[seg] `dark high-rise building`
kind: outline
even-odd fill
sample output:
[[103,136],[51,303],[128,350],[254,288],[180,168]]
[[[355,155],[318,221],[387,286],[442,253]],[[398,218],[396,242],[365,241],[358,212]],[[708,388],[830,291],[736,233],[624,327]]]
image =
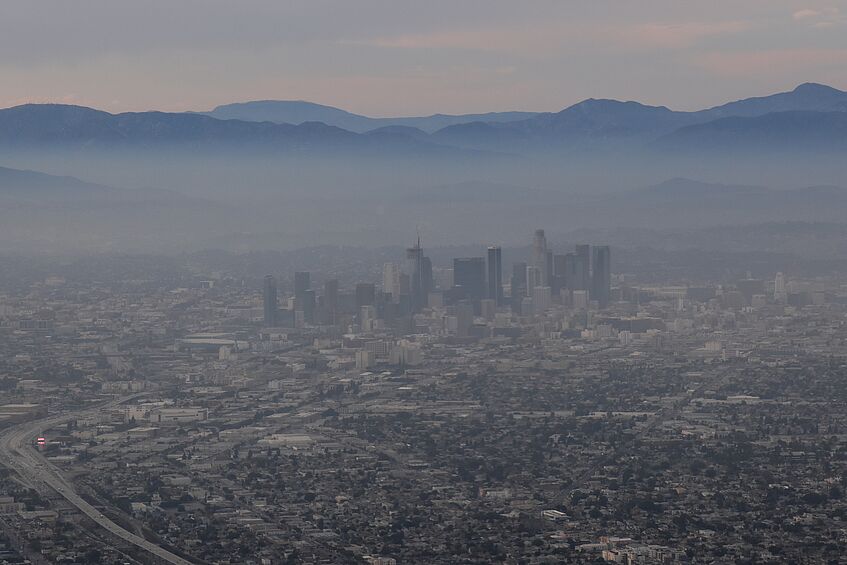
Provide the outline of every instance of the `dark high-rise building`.
[[419,237],[415,246],[407,249],[407,269],[409,273],[409,284],[410,304],[412,312],[418,312],[427,305],[428,296],[433,287],[432,265],[430,259],[424,256]]
[[577,281],[573,281],[579,286],[574,287],[575,290],[590,290],[590,263],[591,255],[590,246],[586,244],[575,245],[575,253],[578,259],[577,274],[579,278]]
[[563,262],[564,270],[563,274],[564,280],[564,285],[569,291],[578,290],[589,290],[589,262],[584,256],[574,253],[570,253],[563,256]]
[[610,301],[611,287],[611,265],[610,250],[609,246],[594,246],[592,261],[593,265],[592,276],[592,283],[590,293],[590,300],[596,300],[601,308],[607,307]]
[[277,289],[277,284],[275,278],[271,275],[264,276],[263,289],[264,323],[266,327],[274,327],[277,323],[278,316]]
[[399,277],[400,296],[407,296],[407,302],[410,295],[410,287],[411,289],[410,281],[411,279],[409,274],[405,273],[401,273]]
[[566,255],[555,254],[553,258],[553,272],[554,276],[565,276],[566,272]]
[[314,322],[316,306],[316,295],[315,291],[311,289],[308,289],[301,292],[300,298],[295,299],[303,313],[304,320],[309,323]]
[[315,294],[311,290],[310,272],[295,272],[294,283],[295,311],[303,311],[303,319],[307,322],[313,322],[315,306]]
[[295,272],[294,285],[294,293],[295,297],[299,297],[302,293],[311,288],[310,272]]
[[545,233],[543,229],[539,229],[535,231],[532,249],[532,258],[530,266],[536,267],[540,270],[542,283],[546,285],[549,280],[551,271],[549,263],[551,259],[551,255],[548,251]]
[[421,287],[423,294],[424,305],[428,304],[428,294],[435,288],[434,281],[432,263],[429,257],[423,256],[421,262],[421,279],[422,283]]
[[552,274],[550,284],[553,296],[558,296],[562,288],[566,288],[567,256],[558,254],[553,256],[552,265]]
[[356,304],[358,309],[364,306],[371,306],[376,304],[376,286],[372,283],[358,283],[355,288]]
[[339,284],[337,279],[330,279],[325,281],[324,286],[324,306],[327,316],[327,321],[330,323],[335,323],[338,310],[338,296]]
[[474,301],[478,301],[485,297],[486,291],[485,258],[481,257],[472,257],[470,258],[456,258],[453,262],[453,270],[454,288],[460,289],[465,298]]
[[487,298],[494,300],[497,305],[501,304],[503,300],[502,279],[502,269],[501,248],[497,246],[490,246],[487,251]]
[[746,278],[748,279],[739,280],[736,284],[738,290],[744,297],[746,304],[749,305],[752,303],[752,297],[757,294],[765,294],[765,284],[764,280],[760,279]]

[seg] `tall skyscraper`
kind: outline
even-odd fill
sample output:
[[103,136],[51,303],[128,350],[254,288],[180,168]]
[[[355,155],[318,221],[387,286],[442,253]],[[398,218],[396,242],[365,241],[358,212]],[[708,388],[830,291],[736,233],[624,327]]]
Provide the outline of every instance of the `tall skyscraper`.
[[336,322],[338,307],[338,298],[339,284],[337,279],[327,279],[324,284],[324,305],[327,315],[327,321],[332,324]]
[[584,256],[574,253],[570,253],[563,256],[564,270],[564,285],[569,291],[580,290],[589,290],[589,286],[588,282],[589,276],[589,261],[584,258]]
[[419,312],[423,308],[427,306],[428,295],[433,286],[432,281],[432,265],[430,259],[425,257],[420,242],[419,236],[414,247],[408,248],[406,253],[407,261],[407,269],[409,273],[411,308],[413,313]]
[[564,277],[566,273],[566,266],[567,256],[565,255],[556,254],[553,258],[553,275],[555,276]]
[[535,288],[539,286],[543,286],[543,274],[541,269],[536,266],[530,265],[526,267],[526,296],[531,297]]
[[548,252],[546,236],[543,229],[536,229],[533,241],[531,266],[538,268],[541,274],[542,280],[546,284],[550,277],[550,267],[548,263],[552,258]]
[[490,246],[487,251],[487,298],[494,300],[496,305],[500,305],[503,299],[502,280],[502,269],[501,248],[498,246]]
[[300,272],[295,272],[294,285],[295,311],[299,311],[303,312],[304,321],[309,322],[313,322],[315,299],[314,292],[310,293],[311,287],[310,273],[302,271]]
[[562,288],[566,287],[567,257],[566,255],[555,254],[551,263],[552,267],[552,271],[550,284],[553,295],[559,297]]
[[421,270],[422,290],[424,293],[424,305],[427,305],[427,296],[435,288],[434,281],[432,264],[429,257],[423,256],[421,260]]
[[264,276],[263,287],[263,295],[264,325],[268,327],[275,327],[278,317],[277,288],[277,284],[275,279],[271,274]]
[[590,263],[591,253],[590,246],[586,244],[580,244],[575,246],[575,254],[577,258],[576,273],[579,279],[573,282],[577,285],[573,289],[590,290]]
[[297,300],[299,307],[303,312],[304,320],[309,323],[314,322],[316,306],[316,295],[315,291],[311,289],[306,290],[301,292],[301,298]]
[[595,246],[593,249],[593,258],[592,283],[590,293],[590,299],[597,301],[600,308],[604,308],[608,306],[610,300],[611,288],[611,265],[610,250],[609,246]]
[[399,302],[401,291],[401,271],[399,267],[396,263],[385,263],[383,269],[383,292],[391,295],[391,301],[395,303]]
[[355,289],[356,302],[357,308],[361,308],[363,306],[371,306],[375,305],[376,299],[376,291],[374,283],[357,283]]
[[460,289],[465,298],[475,301],[481,300],[486,294],[485,258],[481,257],[473,257],[469,258],[456,258],[453,262],[453,270],[454,288]]
[[301,271],[299,272],[295,272],[294,283],[294,293],[295,297],[297,297],[307,290],[311,289],[310,272]]

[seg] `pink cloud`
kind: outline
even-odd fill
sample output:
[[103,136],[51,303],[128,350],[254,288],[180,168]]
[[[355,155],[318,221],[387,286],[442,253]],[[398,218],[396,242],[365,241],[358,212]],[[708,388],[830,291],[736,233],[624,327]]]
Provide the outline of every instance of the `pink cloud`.
[[806,73],[811,69],[823,67],[847,64],[847,49],[779,49],[775,50],[743,52],[714,52],[695,57],[694,63],[706,70],[718,75],[732,77],[744,77],[752,75],[771,74],[781,74],[787,72],[801,72]]
[[719,22],[651,23],[640,25],[619,28],[620,38],[630,45],[638,47],[676,48],[687,47],[709,38],[741,33],[748,30],[752,27],[749,23],[742,21],[723,21]]
[[494,27],[475,29],[440,30],[424,33],[377,37],[363,40],[347,41],[347,43],[385,48],[406,49],[456,49],[480,51],[530,53],[557,48],[578,37],[579,30],[574,29],[568,24],[551,23],[543,26],[519,27]]
[[639,24],[623,24],[588,26],[573,22],[550,22],[538,25],[446,30],[415,34],[376,37],[362,40],[349,40],[342,43],[397,49],[457,49],[537,55],[587,45],[631,49],[671,49],[687,47],[709,38],[741,33],[753,27],[748,23],[743,21],[721,21],[717,22],[662,22]]
[[795,12],[792,16],[794,20],[809,24],[815,28],[825,28],[832,27],[839,24],[845,23],[845,19],[838,7],[831,7],[822,10],[804,9]]
[[815,10],[809,9],[804,9],[797,11],[792,15],[795,20],[802,20],[811,18],[815,18],[821,16],[821,12]]

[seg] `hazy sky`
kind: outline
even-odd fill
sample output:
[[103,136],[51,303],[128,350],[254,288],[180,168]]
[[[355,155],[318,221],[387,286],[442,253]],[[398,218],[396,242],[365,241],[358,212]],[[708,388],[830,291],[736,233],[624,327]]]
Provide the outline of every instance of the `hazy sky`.
[[847,89],[847,1],[805,0],[414,0],[141,0],[3,0],[0,9],[0,107],[29,102],[58,101],[89,105],[112,111],[207,109],[222,103],[255,99],[306,99],[372,115],[388,115],[505,110],[557,110],[587,97],[614,97],[690,110],[732,99],[786,90],[809,80]]

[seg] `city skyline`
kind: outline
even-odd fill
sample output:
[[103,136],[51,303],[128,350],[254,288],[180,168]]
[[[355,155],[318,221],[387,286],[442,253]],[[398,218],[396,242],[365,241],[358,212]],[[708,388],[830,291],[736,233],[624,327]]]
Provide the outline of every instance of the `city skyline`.
[[[292,255],[207,252],[179,257],[119,254],[46,260],[33,257],[5,257],[0,277],[0,506],[0,559],[58,562],[79,556],[101,565],[147,562],[151,553],[170,563],[227,561],[235,554],[281,564],[319,560],[373,565],[517,562],[527,556],[553,562],[688,562],[692,556],[721,561],[834,561],[840,556],[839,532],[847,508],[844,452],[845,266],[825,273],[801,267],[797,259],[725,250],[716,261],[703,261],[696,251],[668,256],[641,247],[559,246],[528,225],[521,248],[476,247],[482,255],[457,257],[476,298],[448,272],[457,247],[429,251],[421,240],[387,254],[352,248]],[[504,251],[517,276],[501,305],[494,299]],[[555,294],[550,286],[523,287],[552,262],[549,284],[573,285]],[[430,290],[412,312],[411,279]]]
[[149,565],[471,565],[775,563],[844,563],[847,537],[847,6],[839,0],[590,1],[438,0],[169,0],[7,0],[0,11],[0,469],[0,564]]

